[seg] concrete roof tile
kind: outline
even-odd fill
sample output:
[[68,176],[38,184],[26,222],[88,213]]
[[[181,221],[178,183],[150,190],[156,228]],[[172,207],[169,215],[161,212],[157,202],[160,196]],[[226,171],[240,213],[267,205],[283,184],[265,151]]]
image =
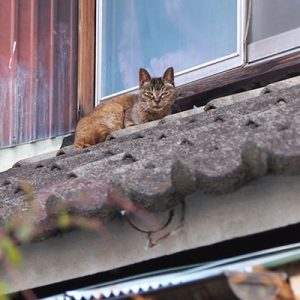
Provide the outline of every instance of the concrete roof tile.
[[[251,97],[243,96],[243,100],[231,102],[225,106],[214,105],[204,112],[200,109],[177,114],[155,123],[139,127],[126,129],[112,134],[110,140],[77,152],[71,146],[60,150],[58,156],[38,161],[17,164],[16,167],[0,173],[0,224],[4,223],[10,215],[27,212],[30,208],[19,182],[25,181],[32,186],[33,194],[40,206],[41,215],[35,219],[36,224],[44,224],[44,232],[51,231],[49,225],[52,219],[58,212],[61,204],[71,213],[79,216],[96,217],[102,220],[109,220],[121,209],[132,203],[153,211],[163,211],[172,208],[187,195],[198,188],[208,193],[227,193],[235,190],[253,178],[263,176],[271,172],[275,173],[300,175],[300,88],[297,79],[292,84],[278,83],[258,92],[252,92]],[[116,204],[112,195],[113,190],[118,191],[124,201]]]

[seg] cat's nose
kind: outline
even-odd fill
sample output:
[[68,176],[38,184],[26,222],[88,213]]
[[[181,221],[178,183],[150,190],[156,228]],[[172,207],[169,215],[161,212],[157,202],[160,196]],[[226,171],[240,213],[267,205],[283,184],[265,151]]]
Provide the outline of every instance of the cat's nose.
[[157,103],[161,102],[160,101],[160,97],[159,96],[155,96],[157,97],[154,97],[154,101]]

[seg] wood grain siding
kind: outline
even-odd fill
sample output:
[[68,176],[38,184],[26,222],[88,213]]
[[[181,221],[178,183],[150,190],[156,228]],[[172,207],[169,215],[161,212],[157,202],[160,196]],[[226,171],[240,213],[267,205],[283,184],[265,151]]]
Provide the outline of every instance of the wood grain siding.
[[78,23],[78,0],[0,0],[0,92],[0,148],[34,141],[65,134],[74,130],[76,122],[77,98],[77,45]]
[[79,106],[78,118],[84,116],[89,113],[94,106],[95,76],[95,29],[96,15],[95,11],[96,7],[96,0],[79,0],[79,20],[78,63],[78,108]]

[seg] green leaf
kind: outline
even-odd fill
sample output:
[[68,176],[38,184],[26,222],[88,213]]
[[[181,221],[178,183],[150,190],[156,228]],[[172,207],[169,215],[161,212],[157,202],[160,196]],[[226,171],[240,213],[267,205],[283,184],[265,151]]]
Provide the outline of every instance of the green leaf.
[[9,297],[6,295],[5,295],[7,292],[7,286],[2,282],[0,282],[0,300],[9,300]]
[[32,239],[33,233],[33,226],[32,228],[31,224],[23,224],[25,225],[21,227],[16,229],[15,234],[18,240],[24,243],[28,242]]
[[70,216],[66,213],[61,213],[59,216],[57,221],[59,226],[64,229],[70,226],[71,222],[71,220]]
[[3,252],[4,257],[12,264],[15,266],[21,266],[22,262],[22,257],[21,253],[18,248],[12,241],[10,238],[6,237],[0,240],[0,249],[3,249],[0,252]]

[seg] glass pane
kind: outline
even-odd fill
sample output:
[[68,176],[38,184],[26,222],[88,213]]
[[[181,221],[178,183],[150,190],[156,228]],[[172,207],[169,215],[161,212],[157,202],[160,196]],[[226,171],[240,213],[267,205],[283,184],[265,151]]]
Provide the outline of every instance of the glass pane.
[[176,72],[182,71],[237,52],[237,0],[112,0],[103,0],[103,38],[102,45],[103,49],[102,64],[102,97],[138,85],[138,71],[140,67],[144,67],[154,76],[160,76],[167,67],[173,66]]
[[249,36],[249,43],[255,42],[289,31],[293,29],[300,28],[300,0],[284,0],[284,6],[282,0],[252,0],[252,5],[251,20]]

